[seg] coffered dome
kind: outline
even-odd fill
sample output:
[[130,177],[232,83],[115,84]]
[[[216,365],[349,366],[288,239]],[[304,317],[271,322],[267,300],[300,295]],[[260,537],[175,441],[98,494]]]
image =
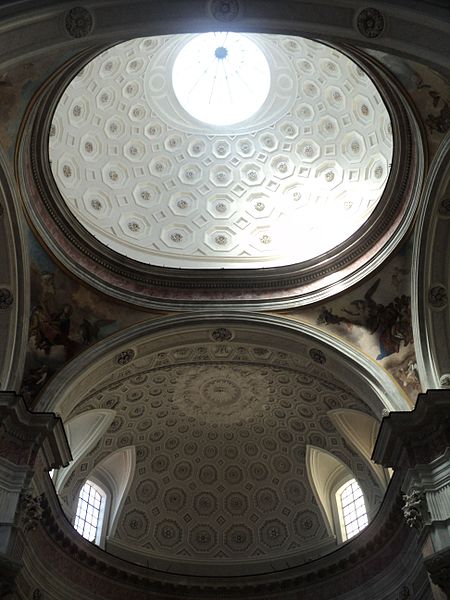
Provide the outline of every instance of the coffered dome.
[[419,127],[400,88],[375,60],[355,50],[343,51],[300,37],[262,34],[211,33],[160,36],[135,39],[112,47],[92,59],[93,51],[61,69],[36,97],[18,154],[18,170],[25,206],[33,226],[53,255],[72,273],[94,287],[127,303],[154,308],[173,309],[180,302],[193,309],[206,306],[285,308],[322,300],[356,283],[382,263],[401,240],[413,219],[419,195],[424,161]]
[[88,63],[63,92],[51,123],[49,156],[57,186],[71,212],[94,237],[115,251],[140,262],[165,267],[218,269],[279,266],[307,261],[330,251],[354,234],[374,212],[385,188],[392,160],[392,127],[388,111],[374,83],[355,62],[333,48],[302,38],[255,34],[210,33],[137,39],[115,46]]

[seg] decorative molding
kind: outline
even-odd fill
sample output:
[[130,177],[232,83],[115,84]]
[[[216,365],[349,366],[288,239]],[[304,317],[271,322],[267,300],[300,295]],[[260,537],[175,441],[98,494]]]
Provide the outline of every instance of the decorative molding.
[[20,526],[25,532],[29,532],[35,530],[42,519],[43,511],[44,495],[35,496],[30,492],[26,492],[21,495],[19,504],[20,516]]
[[220,342],[231,341],[234,337],[234,333],[230,330],[226,328],[222,327],[216,329],[211,332],[211,338],[213,341]]
[[437,285],[430,288],[428,294],[428,298],[430,305],[434,308],[440,308],[438,309],[444,308],[447,304],[447,292],[446,288],[442,285]]
[[315,348],[313,348],[309,350],[309,354],[313,361],[317,363],[322,365],[326,363],[326,357],[324,353],[320,350]]
[[12,292],[9,289],[5,288],[0,288],[0,309],[3,310],[9,309],[12,306],[14,299]]
[[367,38],[371,39],[379,37],[383,32],[385,28],[385,19],[381,11],[375,8],[366,8],[358,13],[356,21],[358,31]]
[[240,10],[240,5],[238,0],[210,0],[209,5],[209,11],[212,16],[218,21],[223,22],[228,22],[235,21],[239,14]]
[[181,578],[174,572],[162,575],[160,571],[134,565],[107,554],[78,536],[63,516],[56,498],[47,504],[42,522],[49,538],[49,544],[57,544],[62,552],[71,560],[75,558],[86,571],[86,578],[97,585],[97,576],[103,580],[105,573],[117,588],[119,598],[123,586],[132,587],[138,593],[181,594],[185,597],[201,598],[203,594],[216,598],[232,598],[267,595],[275,598],[290,591],[298,593],[304,587],[309,589],[312,584],[316,593],[328,599],[335,597],[330,592],[338,584],[342,592],[363,588],[369,578],[378,576],[383,569],[388,569],[398,554],[415,541],[399,517],[401,497],[398,493],[399,477],[390,486],[387,500],[370,526],[356,538],[326,557],[298,567],[285,567],[281,572],[267,573],[260,577],[239,577],[215,578],[210,576],[202,579],[200,584],[197,577],[186,576]]
[[93,18],[91,13],[84,7],[74,7],[67,12],[65,16],[65,27],[68,34],[74,38],[81,38],[87,36],[92,31],[93,25]]
[[129,363],[135,358],[135,351],[132,349],[128,349],[123,351],[116,355],[115,360],[116,363],[121,366],[127,365]]

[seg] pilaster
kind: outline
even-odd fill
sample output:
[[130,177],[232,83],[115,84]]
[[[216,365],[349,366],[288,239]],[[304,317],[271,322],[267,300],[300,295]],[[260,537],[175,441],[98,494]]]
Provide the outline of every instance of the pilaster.
[[36,480],[46,475],[49,470],[67,465],[71,458],[70,451],[61,419],[53,413],[34,413],[28,410],[22,397],[12,392],[0,392],[0,582],[0,593],[2,597],[14,589],[14,581],[21,568],[21,556],[28,532],[35,528],[42,515],[42,495],[37,492]]
[[435,599],[450,598],[450,390],[430,390],[425,394],[419,395],[414,412],[393,412],[383,419],[372,457],[378,464],[395,469],[403,474],[403,515],[408,525],[417,530],[424,563],[435,586]]

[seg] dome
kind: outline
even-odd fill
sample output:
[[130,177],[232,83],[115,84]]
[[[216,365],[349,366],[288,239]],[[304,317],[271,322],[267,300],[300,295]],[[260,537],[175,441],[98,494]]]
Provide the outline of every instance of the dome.
[[210,33],[135,39],[113,47],[90,61],[65,89],[57,105],[50,130],[49,155],[53,175],[67,208],[96,239],[121,255],[146,264],[187,269],[238,269],[281,266],[309,261],[327,253],[353,236],[375,212],[388,180],[393,150],[391,118],[378,90],[364,70],[344,53],[318,42],[278,35]]

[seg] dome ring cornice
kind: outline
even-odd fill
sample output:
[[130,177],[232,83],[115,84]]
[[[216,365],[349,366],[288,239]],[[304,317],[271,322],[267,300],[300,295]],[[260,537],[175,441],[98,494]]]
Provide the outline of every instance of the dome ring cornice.
[[390,175],[381,200],[366,223],[343,243],[314,259],[291,265],[256,269],[185,269],[158,267],[141,263],[118,254],[94,238],[77,220],[63,201],[52,175],[49,161],[47,141],[52,116],[61,94],[76,72],[98,53],[99,49],[83,53],[64,66],[46,85],[29,110],[27,122],[32,127],[25,127],[17,157],[17,167],[26,211],[35,231],[56,258],[73,274],[99,290],[123,301],[146,307],[172,309],[177,302],[194,311],[198,308],[227,306],[265,310],[303,305],[322,300],[356,283],[382,263],[407,232],[414,216],[425,158],[421,132],[413,113],[397,84],[381,66],[358,50],[345,48],[345,52],[368,73],[381,92],[391,116],[395,151]]

